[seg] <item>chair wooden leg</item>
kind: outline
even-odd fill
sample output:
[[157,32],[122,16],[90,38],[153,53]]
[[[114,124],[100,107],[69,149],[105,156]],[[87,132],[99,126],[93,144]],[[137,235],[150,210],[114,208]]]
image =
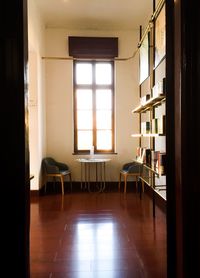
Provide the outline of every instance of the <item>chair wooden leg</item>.
[[69,173],[70,184],[71,190],[72,192],[72,182],[71,173]]
[[44,178],[44,191],[46,195],[47,180],[47,177],[45,175]]
[[120,172],[119,177],[118,189],[120,192],[121,180],[121,174]]
[[124,195],[126,193],[127,185],[127,175],[125,173],[124,178]]
[[144,182],[142,182],[142,191],[144,194]]
[[64,195],[64,179],[62,175],[60,176],[61,180],[61,184],[62,190],[62,195]]
[[142,191],[144,194],[144,181],[142,181]]
[[56,177],[54,175],[53,179],[53,183],[54,189],[55,192],[56,186]]
[[136,176],[136,191],[138,191],[138,176]]

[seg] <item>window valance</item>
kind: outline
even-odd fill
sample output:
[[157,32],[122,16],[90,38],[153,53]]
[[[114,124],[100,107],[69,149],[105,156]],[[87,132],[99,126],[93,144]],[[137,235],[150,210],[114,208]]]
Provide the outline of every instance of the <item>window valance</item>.
[[68,42],[69,56],[71,56],[75,58],[111,58],[118,57],[118,38],[114,37],[85,37],[69,36],[68,38]]

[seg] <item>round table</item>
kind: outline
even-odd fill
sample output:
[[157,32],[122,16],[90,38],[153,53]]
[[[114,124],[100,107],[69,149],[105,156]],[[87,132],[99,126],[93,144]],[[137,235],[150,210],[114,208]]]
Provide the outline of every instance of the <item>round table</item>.
[[[89,192],[93,192],[95,190],[91,190],[91,184],[95,183],[95,187],[97,188],[97,192],[102,192],[105,190],[106,176],[106,162],[110,161],[112,159],[102,158],[80,158],[76,160],[81,163],[81,189],[83,189],[83,184],[85,185],[85,189],[88,189]],[[92,170],[94,170],[95,176],[95,181],[94,183],[91,179],[91,174]]]

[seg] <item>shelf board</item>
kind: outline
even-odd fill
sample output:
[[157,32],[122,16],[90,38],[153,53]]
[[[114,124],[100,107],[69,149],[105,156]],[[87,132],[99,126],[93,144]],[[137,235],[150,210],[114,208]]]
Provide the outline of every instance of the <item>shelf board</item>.
[[157,189],[154,189],[156,193],[162,197],[165,201],[167,200],[166,191],[166,187],[165,189],[159,188],[155,188]]
[[133,108],[132,113],[143,113],[155,106],[161,105],[161,103],[165,101],[166,97],[165,95],[162,95],[154,98],[150,98],[144,105],[140,105],[134,109]]
[[158,177],[160,177],[160,174],[149,166],[145,164],[143,164],[144,167],[153,173]]
[[156,193],[166,201],[167,200],[166,196],[167,198],[166,193],[166,186],[160,187],[162,186],[154,188],[149,181],[151,179],[148,177],[144,177],[140,176],[140,178],[139,176],[140,180],[144,182],[153,189],[155,193]]
[[150,133],[146,133],[148,134],[132,134],[131,137],[154,137],[165,136],[165,134]]
[[139,179],[144,182],[149,186],[153,188],[153,186],[150,182],[151,178],[150,180],[150,177],[147,177],[139,176]]

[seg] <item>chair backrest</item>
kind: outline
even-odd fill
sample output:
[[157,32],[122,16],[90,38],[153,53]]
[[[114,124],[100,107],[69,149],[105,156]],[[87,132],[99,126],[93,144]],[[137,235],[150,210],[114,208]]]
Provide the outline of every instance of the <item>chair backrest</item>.
[[129,162],[129,163],[124,164],[122,168],[122,170],[130,173],[139,173],[141,169],[141,165],[140,165],[137,163],[133,162]]
[[42,170],[46,173],[48,173],[49,166],[55,166],[56,164],[55,160],[54,159],[50,157],[45,157],[47,158],[43,158],[42,163]]
[[47,174],[55,174],[62,173],[64,171],[69,171],[69,168],[67,164],[60,162],[57,161],[51,157],[45,157],[44,159],[43,157],[42,164],[42,171]]
[[133,162],[128,162],[130,163],[127,163],[122,166],[122,170],[127,171],[128,171],[129,167],[133,165]]

